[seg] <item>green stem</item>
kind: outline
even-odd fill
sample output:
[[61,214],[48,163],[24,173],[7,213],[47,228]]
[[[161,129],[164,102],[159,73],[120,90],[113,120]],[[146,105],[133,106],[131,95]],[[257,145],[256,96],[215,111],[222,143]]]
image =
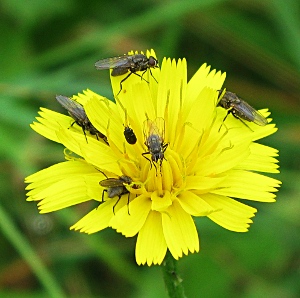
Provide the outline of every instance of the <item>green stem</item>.
[[177,271],[177,262],[172,256],[168,250],[167,253],[162,265],[163,272],[163,276],[166,287],[170,298],[186,298],[186,297],[184,293],[184,289],[182,284],[182,280],[178,274]]

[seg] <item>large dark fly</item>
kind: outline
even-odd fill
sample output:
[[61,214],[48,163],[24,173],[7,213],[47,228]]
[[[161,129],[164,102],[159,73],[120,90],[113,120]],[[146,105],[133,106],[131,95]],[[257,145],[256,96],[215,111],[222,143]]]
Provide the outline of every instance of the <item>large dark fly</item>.
[[[252,107],[246,102],[238,97],[236,94],[229,91],[226,91],[224,95],[220,100],[218,104],[220,106],[227,110],[227,113],[223,121],[224,122],[229,114],[231,114],[236,118],[240,120],[247,126],[243,121],[244,120],[248,121],[249,122],[253,122],[258,125],[263,126],[265,126],[268,122],[266,118],[259,112]],[[219,92],[221,96],[222,91],[220,90]]]
[[[140,77],[147,82],[143,77],[144,73],[149,69],[152,77],[156,80],[152,75],[151,68],[158,68],[158,60],[152,56],[148,57],[142,54],[137,54],[133,55],[126,55],[115,57],[103,59],[96,62],[95,66],[97,70],[112,69],[111,76],[118,76],[123,75],[129,72],[129,73],[125,78],[121,80],[120,85],[120,90],[117,95],[122,91],[122,83],[127,79],[128,79],[131,74],[134,74]],[[143,71],[142,75],[135,73],[138,71]]]
[[[147,119],[144,123],[144,129],[145,143],[143,143],[147,146],[148,150],[148,151],[141,154],[149,161],[152,167],[152,162],[156,169],[156,167],[155,162],[156,164],[159,160],[161,166],[164,157],[164,153],[166,150],[168,146],[168,144],[164,143],[165,127],[164,123],[164,119],[160,117],[158,117],[153,121],[149,119]],[[144,155],[151,154],[151,160]]]
[[67,110],[69,114],[74,120],[74,121],[71,125],[72,127],[75,123],[81,127],[87,141],[86,131],[89,131],[91,135],[95,135],[97,139],[101,138],[102,139],[108,144],[106,136],[104,135],[95,128],[89,120],[84,109],[82,105],[66,96],[61,95],[57,95],[56,98],[59,103]]
[[128,193],[128,205],[129,203],[129,198],[130,194],[128,190],[126,189],[125,184],[128,185],[132,183],[132,179],[129,177],[124,175],[117,178],[108,178],[101,181],[99,183],[101,186],[107,188],[103,190],[102,197],[102,202],[104,202],[104,192],[107,192],[108,197],[111,198],[118,196],[119,198],[115,205],[113,207],[113,213],[115,213],[114,211],[115,207],[121,198],[121,196]]

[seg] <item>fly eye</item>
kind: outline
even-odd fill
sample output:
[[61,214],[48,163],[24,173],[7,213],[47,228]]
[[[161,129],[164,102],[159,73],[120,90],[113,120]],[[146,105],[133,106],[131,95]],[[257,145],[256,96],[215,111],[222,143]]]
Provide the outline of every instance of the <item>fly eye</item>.
[[154,57],[150,56],[149,58],[149,62],[148,62],[150,67],[155,67],[158,63],[158,62]]

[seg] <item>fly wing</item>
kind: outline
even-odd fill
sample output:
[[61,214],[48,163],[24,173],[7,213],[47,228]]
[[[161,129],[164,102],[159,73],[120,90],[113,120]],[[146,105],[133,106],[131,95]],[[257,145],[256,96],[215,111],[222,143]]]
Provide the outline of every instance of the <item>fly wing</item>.
[[96,69],[101,70],[105,69],[118,68],[126,68],[130,67],[131,63],[129,57],[131,56],[127,55],[123,55],[123,56],[108,58],[97,61],[95,64]]
[[75,121],[80,121],[82,122],[86,120],[87,118],[87,116],[84,109],[82,105],[73,100],[68,97],[61,95],[57,95],[56,98],[59,103],[66,109]]
[[266,118],[259,112],[256,110],[246,102],[242,100],[241,101],[241,102],[238,109],[241,112],[245,115],[245,120],[251,121],[258,125],[263,126],[264,126],[269,123],[268,122]]
[[145,120],[144,123],[144,130],[145,140],[147,140],[150,135],[158,135],[160,139],[161,143],[163,143],[164,139],[165,126],[164,119],[160,117],[158,117],[153,121],[149,119]]
[[147,141],[150,135],[152,135],[154,130],[154,122],[152,120],[148,119],[144,121],[143,125],[143,129],[145,140],[146,144],[147,142]]
[[116,178],[107,178],[107,179],[100,181],[99,184],[104,187],[110,188],[111,187],[118,187],[123,186],[124,181],[121,180]]
[[154,120],[154,128],[153,126],[154,134],[155,134],[159,136],[160,136],[161,140],[162,144],[163,143],[165,136],[165,122],[163,118],[161,117],[159,117]]

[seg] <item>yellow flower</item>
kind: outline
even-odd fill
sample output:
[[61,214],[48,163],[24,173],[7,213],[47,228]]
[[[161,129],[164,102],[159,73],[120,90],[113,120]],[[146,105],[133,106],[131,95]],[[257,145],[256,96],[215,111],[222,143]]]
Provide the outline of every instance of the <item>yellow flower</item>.
[[[203,64],[188,83],[186,59],[178,60],[163,59],[160,69],[147,70],[142,79],[134,74],[122,83],[122,90],[119,94],[120,82],[125,76],[111,76],[112,87],[116,98],[115,103],[89,90],[72,98],[83,105],[89,119],[95,128],[107,137],[108,144],[87,132],[87,141],[79,125],[70,126],[74,120],[67,116],[42,108],[37,119],[31,126],[34,130],[47,138],[63,144],[67,149],[65,153],[67,161],[55,165],[34,174],[26,178],[29,201],[39,201],[38,206],[41,213],[51,212],[89,200],[99,201],[99,205],[70,228],[90,234],[111,227],[128,238],[137,235],[136,252],[136,260],[138,264],[161,264],[168,248],[175,260],[191,252],[199,252],[199,239],[193,217],[205,216],[226,229],[237,232],[246,232],[257,210],[235,199],[265,202],[274,202],[275,194],[281,182],[263,175],[258,172],[278,173],[277,150],[255,142],[277,131],[274,124],[259,126],[251,122],[247,122],[248,127],[231,115],[223,122],[227,110],[216,106],[220,90],[225,79],[225,73],[211,71],[209,66]],[[153,162],[148,137],[155,135],[159,146],[159,161]],[[137,139],[136,144],[129,144],[124,137],[124,127],[131,127]],[[115,188],[103,187],[103,182],[109,177],[108,185],[115,182],[119,189],[114,196]],[[267,109],[259,111],[265,118],[270,114]],[[146,54],[155,57],[155,53],[151,51]]]

